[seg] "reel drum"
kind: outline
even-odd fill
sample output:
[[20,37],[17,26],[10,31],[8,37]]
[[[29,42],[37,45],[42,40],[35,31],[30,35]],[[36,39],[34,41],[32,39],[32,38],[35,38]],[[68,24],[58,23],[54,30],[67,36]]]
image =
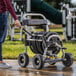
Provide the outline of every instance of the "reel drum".
[[[60,50],[60,49],[59,45],[60,46],[62,46],[62,42],[60,38],[57,33],[53,32],[40,32],[38,33],[34,33],[37,35],[43,35],[45,37],[46,41],[51,42],[53,43],[48,47],[48,49],[46,50],[52,51],[53,54],[58,54]],[[36,54],[42,54],[43,56],[44,52],[45,48],[46,48],[44,43],[43,43],[42,37],[31,37],[39,40],[42,40],[41,42],[35,41],[31,42],[30,45],[31,43],[30,47],[33,53],[34,52]],[[57,43],[59,46],[56,45]],[[46,44],[47,44],[47,43],[46,42]]]

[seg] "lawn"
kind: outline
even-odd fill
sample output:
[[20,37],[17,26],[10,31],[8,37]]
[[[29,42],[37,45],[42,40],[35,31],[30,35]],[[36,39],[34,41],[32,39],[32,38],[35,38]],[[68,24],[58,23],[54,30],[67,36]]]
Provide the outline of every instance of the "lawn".
[[[3,44],[3,58],[7,59],[5,58],[10,59],[11,58],[12,59],[17,58],[19,54],[25,52],[25,47],[22,41],[5,41]],[[32,57],[34,55],[30,50],[28,46],[27,49],[28,47],[28,51],[27,52],[30,57]]]
[[[3,44],[3,58],[13,59],[18,58],[18,55],[26,50],[24,50],[25,48],[24,43],[21,41],[12,41],[8,40],[8,37],[7,37],[5,42]],[[63,46],[67,48],[68,49],[64,51],[69,52],[73,54],[75,60],[76,58],[76,41],[66,41],[68,42],[63,42]],[[29,49],[31,48],[27,47],[28,49],[27,54],[28,52],[29,57],[33,57],[34,55],[34,53]],[[51,29],[51,31],[56,32],[62,32],[62,29]],[[63,38],[63,35],[60,33],[61,38]]]

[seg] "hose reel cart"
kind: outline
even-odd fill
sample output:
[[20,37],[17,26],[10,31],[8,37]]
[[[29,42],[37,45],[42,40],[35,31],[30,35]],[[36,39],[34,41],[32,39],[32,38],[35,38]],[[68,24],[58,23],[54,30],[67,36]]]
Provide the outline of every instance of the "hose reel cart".
[[[62,61],[64,65],[68,67],[72,65],[73,61],[73,58],[71,54],[69,53],[65,53],[64,50],[67,49],[63,47],[62,42],[62,41],[57,33],[53,32],[49,32],[49,29],[47,23],[47,19],[42,14],[30,13],[26,13],[25,15],[24,13],[23,20],[24,21],[22,21],[25,28],[22,29],[25,31],[26,38],[25,36],[25,45],[26,47],[29,46],[32,52],[36,54],[35,55],[33,58],[33,62],[32,60],[34,68],[39,69],[41,69],[43,67],[44,63],[48,63],[52,65],[59,61]],[[28,50],[27,49],[25,53],[21,53],[18,58],[18,62],[21,67],[26,67],[29,63],[29,57],[27,53]],[[31,32],[31,31],[30,27],[34,27],[36,28],[38,26],[44,26],[45,28],[45,30],[43,31]],[[62,49],[62,58],[58,58],[57,55]],[[36,19],[37,17],[40,19]],[[34,19],[32,19],[33,17]],[[36,15],[36,18],[35,17]]]

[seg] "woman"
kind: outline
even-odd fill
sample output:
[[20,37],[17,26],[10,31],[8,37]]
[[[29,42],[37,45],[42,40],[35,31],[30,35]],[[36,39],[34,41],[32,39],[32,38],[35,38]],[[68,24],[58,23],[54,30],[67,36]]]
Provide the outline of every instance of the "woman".
[[0,68],[8,68],[12,66],[6,64],[6,63],[3,62],[2,55],[2,44],[4,41],[6,36],[7,30],[7,16],[8,18],[7,13],[8,10],[10,14],[11,14],[15,21],[15,24],[19,27],[21,27],[21,25],[16,15],[11,3],[10,0],[0,0]]

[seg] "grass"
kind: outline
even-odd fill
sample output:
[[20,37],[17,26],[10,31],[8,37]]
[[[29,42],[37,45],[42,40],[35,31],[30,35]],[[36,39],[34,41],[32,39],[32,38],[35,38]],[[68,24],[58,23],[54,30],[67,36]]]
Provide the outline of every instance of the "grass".
[[70,41],[66,42],[63,42],[64,47],[68,48],[67,49],[67,50],[64,51],[69,52],[73,54],[75,60],[76,58],[76,41]]
[[62,34],[63,29],[59,28],[57,29],[50,29],[51,32],[61,32]]
[[[14,59],[18,58],[18,56],[19,54],[24,52],[25,51],[25,47],[22,41],[5,41],[3,44],[3,58],[8,59]],[[27,47],[28,51],[27,52],[30,57],[32,57],[34,54],[33,55],[32,50],[31,52],[29,47]]]
[[[9,41],[7,36],[5,43],[4,41],[3,46],[3,58],[13,59],[18,58],[18,56],[19,54],[24,52],[24,47],[25,49],[24,43],[21,41]],[[66,52],[69,52],[73,54],[75,60],[76,58],[76,41],[69,41],[67,42],[63,42],[63,46],[67,48],[68,49],[64,51]],[[33,57],[34,55],[34,53],[29,49],[31,48],[27,47],[28,51],[27,52],[29,56],[29,57]],[[52,32],[62,32],[62,29],[51,29]],[[61,34],[60,35],[60,36],[63,40],[63,35]]]

